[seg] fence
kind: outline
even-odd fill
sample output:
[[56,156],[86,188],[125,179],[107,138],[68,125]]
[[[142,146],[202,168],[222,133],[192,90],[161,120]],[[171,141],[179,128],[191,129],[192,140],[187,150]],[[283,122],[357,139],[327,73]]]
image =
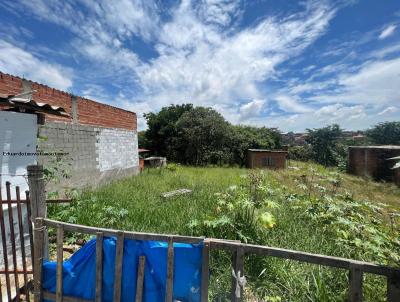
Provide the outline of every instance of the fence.
[[[32,251],[33,244],[32,227],[32,223],[25,223],[30,220],[23,217],[31,217],[30,208],[29,192],[25,192],[25,199],[21,200],[20,190],[18,186],[15,188],[16,192],[16,200],[11,199],[11,185],[8,181],[6,184],[6,200],[3,200],[0,192],[0,217],[1,237],[3,262],[4,268],[0,271],[1,277],[0,281],[5,281],[5,291],[8,301],[11,301],[14,295],[18,302],[22,293],[27,295],[26,296],[29,301],[29,293],[28,282],[32,273],[33,254]],[[0,284],[0,291],[1,301],[3,298],[3,284]],[[29,243],[28,248],[25,242],[25,234],[28,233],[28,239]],[[9,253],[10,249],[12,261],[9,262]],[[3,210],[3,205],[7,205],[6,210]],[[15,210],[17,214],[14,218]],[[20,286],[21,282],[24,285]]]
[[19,186],[15,186],[15,194],[16,198],[12,200],[12,183],[6,182],[6,197],[4,200],[0,189],[0,229],[2,258],[3,266],[0,270],[0,302],[4,299],[8,301],[20,301],[22,295],[25,295],[24,300],[29,301],[30,297],[31,281],[33,273],[32,267],[34,262],[33,239],[32,221],[37,217],[41,217],[46,216],[46,204],[51,203],[59,203],[70,202],[70,199],[45,200],[45,193],[42,166],[28,166],[28,181],[31,192],[28,191],[24,192],[25,199],[21,199],[21,194]]
[[[117,238],[114,287],[114,302],[121,301],[121,280],[124,239],[163,241],[168,243],[167,264],[166,301],[172,301],[173,295],[174,261],[174,243],[188,243],[195,244],[203,241],[201,293],[201,301],[208,301],[209,272],[210,268],[210,250],[224,250],[232,252],[232,265],[233,271],[231,291],[231,300],[237,302],[243,300],[243,290],[244,262],[245,256],[254,254],[258,255],[281,258],[347,270],[349,274],[349,302],[359,302],[363,300],[363,274],[369,273],[383,276],[387,278],[387,302],[400,301],[400,269],[347,259],[258,245],[244,244],[238,241],[233,241],[208,238],[160,234],[129,232],[71,224],[52,220],[46,218],[46,205],[43,176],[43,172],[41,166],[29,166],[28,170],[30,191],[25,201],[21,201],[18,192],[16,201],[18,211],[18,204],[31,204],[31,218],[35,221],[33,247],[33,261],[34,301],[38,302],[44,299],[69,302],[86,302],[86,300],[63,295],[63,280],[62,276],[63,262],[63,246],[64,232],[69,232],[96,235],[96,282],[95,301],[101,301],[102,285],[102,244],[104,236],[112,236]],[[42,287],[42,268],[43,260],[48,259],[48,239],[47,228],[55,228],[57,232],[57,248],[56,293],[45,292]],[[142,300],[144,274],[145,256],[139,258],[136,298],[137,302]],[[3,271],[16,275],[20,273],[14,264],[14,270],[7,268]],[[9,206],[13,202],[9,196],[6,202]],[[1,231],[5,230],[3,218],[1,225]],[[7,196],[10,189],[10,184],[7,184]],[[29,269],[25,269],[27,274],[32,273]],[[30,230],[30,240],[32,240],[32,230]],[[7,301],[11,301],[10,294]],[[9,280],[6,286],[10,286]],[[18,294],[15,300],[19,300]]]
[[[120,301],[121,295],[121,283],[123,248],[123,239],[144,240],[151,240],[168,242],[167,265],[166,302],[172,302],[174,267],[174,254],[173,243],[188,243],[193,244],[204,242],[202,261],[201,298],[203,302],[208,301],[209,269],[210,250],[222,249],[233,252],[233,259],[232,266],[234,273],[232,278],[231,301],[242,301],[244,284],[241,279],[244,275],[244,261],[245,255],[254,254],[293,260],[349,270],[349,301],[354,302],[362,301],[362,282],[364,273],[368,273],[385,276],[387,280],[387,302],[400,301],[400,270],[385,266],[342,258],[314,254],[296,251],[249,244],[243,244],[237,241],[233,241],[196,237],[172,235],[130,232],[71,224],[37,217],[35,227],[35,267],[35,301],[42,301],[42,298],[57,301],[86,302],[88,301],[74,297],[63,296],[62,287],[63,235],[66,231],[75,233],[88,234],[96,236],[96,301],[101,301],[102,283],[102,243],[104,236],[112,236],[117,237],[116,257],[115,263],[114,302]],[[42,263],[44,258],[43,254],[44,238],[48,227],[57,229],[57,289],[55,294],[44,291],[41,286]],[[139,260],[136,297],[136,301],[141,301],[143,285],[143,271],[145,260],[143,255]]]

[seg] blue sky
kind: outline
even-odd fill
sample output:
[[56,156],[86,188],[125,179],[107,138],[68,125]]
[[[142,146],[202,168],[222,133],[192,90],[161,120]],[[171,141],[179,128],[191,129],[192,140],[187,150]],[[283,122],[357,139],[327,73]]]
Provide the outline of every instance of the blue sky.
[[0,71],[21,76],[70,92],[137,112],[141,129],[146,128],[142,113],[157,110],[170,104],[187,103],[213,107],[233,123],[272,127],[278,127],[283,131],[298,131],[339,122],[345,129],[364,129],[383,121],[400,120],[400,0],[309,1],[251,0],[122,0],[96,2],[89,0],[18,0],[12,1],[0,0]]

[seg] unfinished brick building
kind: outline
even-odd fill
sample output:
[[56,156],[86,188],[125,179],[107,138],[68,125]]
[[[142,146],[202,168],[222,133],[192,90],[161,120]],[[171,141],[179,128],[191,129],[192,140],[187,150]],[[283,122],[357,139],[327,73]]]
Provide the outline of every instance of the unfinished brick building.
[[288,152],[283,150],[277,150],[255,149],[249,149],[247,152],[247,167],[253,169],[259,168],[264,169],[281,169],[286,168],[286,159]]
[[[137,118],[135,113],[74,95],[34,82],[0,72],[0,95],[4,100],[8,97],[25,92],[34,91],[31,95],[32,102],[42,108],[40,113],[30,112],[24,103],[7,104],[7,101],[0,104],[0,111],[15,111],[20,113],[11,113],[16,118],[27,113],[36,113],[38,117],[37,150],[48,152],[62,152],[66,153],[62,160],[70,164],[71,178],[62,180],[61,187],[71,187],[93,185],[123,176],[137,174],[139,170],[137,131]],[[61,107],[65,113],[57,115],[45,113],[47,107],[51,109]],[[37,156],[37,162],[45,165],[49,163],[52,159],[47,156]],[[16,127],[9,126],[11,130]],[[12,119],[8,119],[10,123]]]
[[370,177],[376,180],[392,181],[400,185],[399,169],[395,170],[392,169],[394,162],[389,159],[400,155],[400,146],[389,145],[387,146],[351,146],[348,150],[348,172],[355,175],[366,177]]

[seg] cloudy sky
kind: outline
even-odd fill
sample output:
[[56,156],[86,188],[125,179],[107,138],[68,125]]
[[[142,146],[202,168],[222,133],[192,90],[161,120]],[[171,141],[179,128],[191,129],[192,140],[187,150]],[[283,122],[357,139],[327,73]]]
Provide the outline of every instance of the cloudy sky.
[[144,112],[155,111],[170,104],[189,103],[213,107],[233,123],[278,127],[284,131],[298,131],[339,122],[345,129],[364,129],[380,121],[400,120],[400,0],[301,1],[267,0],[121,0],[95,2],[91,0],[0,0],[0,71],[22,76],[69,92],[138,112],[140,129],[145,128],[145,122],[141,116]]

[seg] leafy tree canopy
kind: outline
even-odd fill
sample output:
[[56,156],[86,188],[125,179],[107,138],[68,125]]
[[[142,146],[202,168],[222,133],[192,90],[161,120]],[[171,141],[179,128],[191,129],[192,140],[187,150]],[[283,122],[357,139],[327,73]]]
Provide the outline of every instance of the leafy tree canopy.
[[139,135],[140,146],[151,149],[155,153],[162,156],[166,156],[169,160],[186,164],[195,165],[220,164],[235,164],[243,166],[245,164],[246,150],[250,148],[279,148],[281,144],[280,141],[280,133],[276,130],[271,129],[264,127],[260,128],[240,125],[236,126],[232,125],[224,119],[222,115],[210,108],[200,107],[195,107],[191,104],[184,104],[182,105],[173,105],[162,108],[160,112],[156,113],[148,113],[144,115],[147,121],[148,129]]
[[384,144],[382,145],[389,144],[400,145],[400,122],[384,122],[376,125],[370,129],[366,131],[366,134],[371,141],[372,143],[377,144]]
[[307,129],[307,135],[306,142],[310,144],[311,148],[312,159],[316,162],[326,166],[338,165],[338,161],[341,155],[344,151],[339,142],[339,139],[342,135],[342,130],[338,124],[334,124],[323,128],[313,129]]

